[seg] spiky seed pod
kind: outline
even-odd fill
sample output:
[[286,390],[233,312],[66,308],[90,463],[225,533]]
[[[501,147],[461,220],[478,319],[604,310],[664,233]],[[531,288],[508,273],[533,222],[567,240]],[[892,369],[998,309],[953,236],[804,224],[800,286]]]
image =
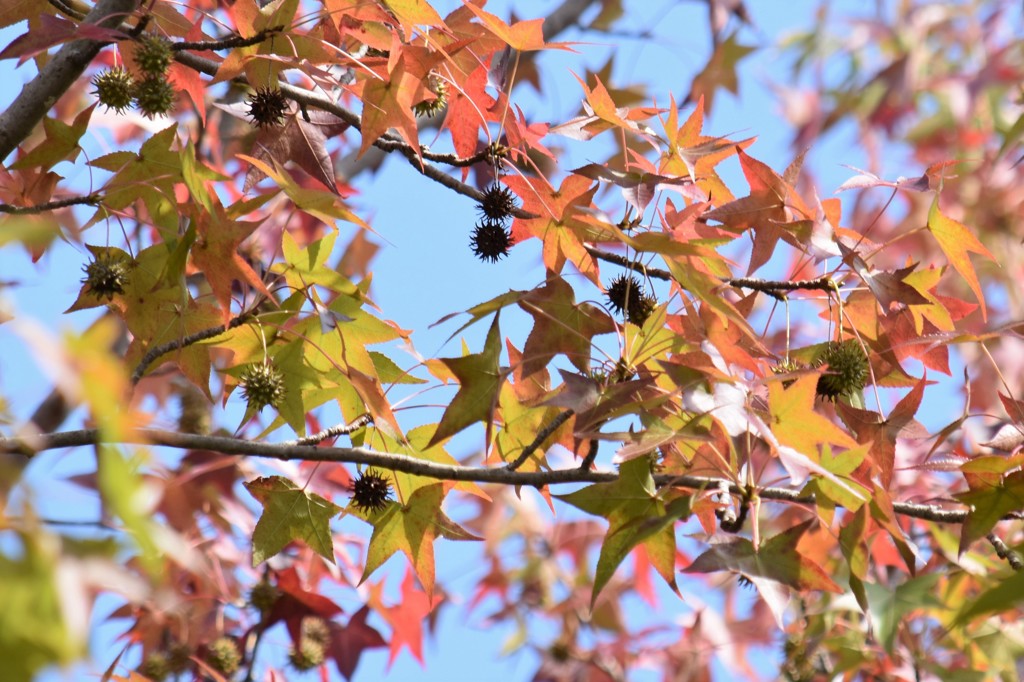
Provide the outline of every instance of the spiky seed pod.
[[193,654],[191,648],[187,644],[180,643],[171,647],[167,655],[167,659],[168,669],[170,674],[178,674],[187,670],[192,664],[190,657]]
[[369,512],[378,512],[384,509],[390,499],[391,487],[387,478],[374,470],[369,470],[357,478],[353,484],[353,491],[352,504],[359,509]]
[[279,88],[260,87],[246,98],[249,109],[248,114],[255,126],[260,128],[267,127],[277,127],[282,125],[285,115],[289,108],[289,101]]
[[[778,375],[792,373],[806,368],[798,363],[789,359],[780,362],[771,368],[772,373]],[[794,383],[796,379],[786,379],[782,381],[784,387],[788,387]]]
[[212,425],[211,406],[204,394],[194,386],[189,384],[180,388],[178,396],[180,409],[178,421],[178,432],[202,435],[209,435]]
[[817,395],[825,399],[834,401],[842,396],[850,396],[863,389],[867,381],[869,373],[868,359],[859,343],[852,339],[841,342],[830,342],[815,360],[814,367],[827,365],[827,369],[819,378],[816,389]]
[[441,79],[431,77],[429,87],[435,96],[430,99],[424,100],[414,105],[414,112],[417,117],[431,117],[435,116],[444,110],[447,105],[447,84]]
[[301,634],[302,638],[306,638],[318,643],[326,646],[329,642],[330,638],[330,632],[328,624],[324,619],[313,616],[302,618],[301,627]]
[[478,210],[484,218],[497,222],[503,222],[510,218],[517,207],[514,194],[506,187],[492,182],[484,192],[483,198],[478,206]]
[[128,279],[128,264],[122,259],[114,257],[107,253],[103,253],[82,268],[86,275],[81,281],[89,286],[91,293],[97,297],[112,300],[115,295],[124,293],[124,288]]
[[99,102],[105,106],[107,110],[113,110],[120,115],[133,106],[135,82],[130,73],[122,67],[116,67],[104,71],[96,75],[92,81],[92,85],[96,88],[93,94],[97,96]]
[[326,659],[326,649],[325,644],[303,636],[300,640],[297,648],[292,648],[289,654],[289,662],[295,669],[301,672],[313,669],[323,664]]
[[210,643],[207,647],[205,659],[211,668],[224,675],[230,677],[238,671],[242,659],[241,654],[234,639],[227,636],[222,636]]
[[163,652],[152,652],[147,656],[138,669],[139,673],[144,676],[155,682],[161,682],[167,678],[171,672],[170,665],[167,655]]
[[471,235],[471,248],[473,252],[480,260],[494,262],[507,255],[512,244],[511,234],[501,222],[485,218],[477,224]]
[[137,107],[146,117],[152,119],[170,112],[175,102],[175,90],[163,76],[148,77],[140,82],[136,83],[134,94]]
[[640,306],[645,295],[642,285],[638,279],[631,275],[621,274],[612,280],[606,291],[606,296],[610,306],[616,313],[622,313]]
[[268,581],[264,579],[254,585],[250,591],[248,600],[251,605],[263,614],[267,614],[274,606],[281,593],[279,589]]
[[645,295],[641,295],[638,301],[631,305],[627,311],[626,316],[627,321],[639,327],[643,326],[646,321],[657,305],[657,299],[652,296]]
[[171,62],[173,57],[170,42],[162,36],[151,34],[145,34],[139,39],[134,58],[136,66],[148,77],[163,77]]
[[243,372],[240,378],[243,396],[250,408],[258,412],[268,405],[276,409],[282,402],[285,392],[285,383],[283,374],[270,363],[255,363],[248,366]]

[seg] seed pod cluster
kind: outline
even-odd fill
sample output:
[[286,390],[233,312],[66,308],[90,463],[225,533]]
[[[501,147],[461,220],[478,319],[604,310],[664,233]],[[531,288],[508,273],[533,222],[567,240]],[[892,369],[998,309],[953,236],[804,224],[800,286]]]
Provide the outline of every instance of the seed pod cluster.
[[210,643],[207,647],[205,659],[208,665],[216,671],[227,677],[233,676],[239,669],[242,658],[236,642],[232,637],[222,636]]
[[507,255],[513,243],[512,237],[507,225],[517,207],[515,197],[508,188],[494,182],[485,189],[477,210],[481,216],[471,235],[471,249],[480,260],[494,262]]
[[298,644],[293,646],[289,656],[290,663],[297,671],[307,671],[322,665],[326,659],[326,653],[330,640],[330,633],[328,625],[323,619],[315,617],[307,617],[302,620],[301,629],[301,634]]
[[170,42],[161,36],[153,34],[146,34],[139,38],[134,57],[135,65],[143,75],[143,79],[135,84],[134,93],[135,104],[143,114],[151,119],[168,113],[173,107],[175,100],[175,92],[167,79],[167,72],[173,57]]
[[104,71],[94,77],[92,83],[95,88],[94,93],[100,102],[109,110],[114,110],[118,115],[133,107],[135,82],[130,73],[122,67],[116,67]]

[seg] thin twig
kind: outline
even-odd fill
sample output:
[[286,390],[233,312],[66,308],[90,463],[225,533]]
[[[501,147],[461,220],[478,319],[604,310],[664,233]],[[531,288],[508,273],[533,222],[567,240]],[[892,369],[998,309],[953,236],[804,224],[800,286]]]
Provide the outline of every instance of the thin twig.
[[252,316],[251,311],[240,315],[230,320],[227,325],[221,325],[203,330],[175,340],[151,348],[142,358],[132,373],[131,382],[134,386],[140,381],[144,373],[153,362],[165,354],[217,336],[229,330],[248,322]]
[[1018,571],[1024,570],[1024,563],[1019,554],[1008,547],[1002,539],[993,532],[986,534],[986,538],[994,548],[999,558],[1005,560],[1011,567],[1014,571]]
[[200,51],[215,51],[256,45],[283,31],[285,27],[281,25],[265,29],[252,36],[247,38],[237,35],[215,41],[183,41],[172,43],[170,47],[173,51],[191,50]]
[[567,409],[556,416],[551,422],[538,432],[534,440],[526,446],[520,455],[512,462],[506,465],[507,470],[514,471],[524,464],[529,458],[543,443],[552,434],[570,418],[575,414],[574,410]]
[[[128,433],[117,442],[121,444],[144,444],[191,450],[207,450],[229,455],[264,457],[287,461],[291,460],[362,464],[442,480],[539,487],[575,483],[608,483],[618,480],[618,473],[609,471],[583,471],[578,468],[526,472],[512,471],[505,467],[482,467],[442,464],[405,455],[377,451],[366,448],[317,447],[259,442],[224,436],[209,436],[154,429],[138,429]],[[80,430],[18,437],[0,437],[0,452],[27,453],[97,444],[105,442],[97,429]],[[896,514],[941,523],[962,524],[968,516],[968,509],[952,509],[936,505],[894,501],[893,508]],[[671,486],[699,490],[717,489],[723,478],[659,474],[653,478],[659,487]],[[757,489],[757,498],[804,504],[815,504],[815,497],[795,488],[768,487]],[[731,494],[742,495],[747,492],[744,487],[725,481]],[[1011,512],[1003,516],[1003,520],[1024,520],[1024,512]]]
[[55,200],[33,206],[16,206],[0,203],[0,213],[4,213],[16,215],[29,214],[35,214],[81,204],[92,205],[97,205],[102,200],[102,196],[98,193],[94,193],[86,196],[78,196]]

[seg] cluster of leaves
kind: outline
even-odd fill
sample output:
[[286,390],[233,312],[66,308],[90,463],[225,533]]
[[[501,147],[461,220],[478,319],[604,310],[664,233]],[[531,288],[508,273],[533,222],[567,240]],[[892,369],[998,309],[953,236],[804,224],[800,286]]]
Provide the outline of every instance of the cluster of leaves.
[[[606,87],[607,74],[578,77],[583,113],[559,124],[527,122],[515,82],[538,74],[537,54],[567,48],[554,21],[503,19],[470,1],[443,17],[425,2],[137,2],[104,0],[88,18],[71,3],[22,2],[0,11],[0,25],[29,24],[0,58],[32,59],[44,74],[58,44],[94,41],[99,51],[85,76],[52,97],[56,104],[0,172],[1,230],[36,260],[70,242],[88,245],[82,285],[67,314],[99,313],[87,330],[58,342],[18,318],[12,324],[37,349],[65,404],[84,407],[90,430],[56,434],[64,418],[38,414],[0,441],[12,464],[0,476],[5,502],[40,451],[89,444],[96,466],[71,482],[97,494],[115,540],[81,540],[41,521],[30,494],[4,511],[1,596],[18,627],[0,628],[0,658],[19,661],[13,680],[79,656],[83,642],[64,606],[89,604],[117,583],[125,651],[110,663],[108,678],[159,680],[198,673],[219,679],[331,667],[350,679],[365,649],[422,655],[423,630],[447,598],[435,567],[435,540],[480,541],[485,567],[468,605],[518,629],[514,647],[541,652],[536,679],[618,680],[635,665],[655,666],[668,678],[709,675],[715,653],[738,674],[752,674],[751,647],[783,643],[784,676],[949,677],[975,669],[1011,676],[1021,651],[1019,538],[1004,520],[1024,513],[1024,402],[1016,399],[1016,300],[992,292],[1020,289],[1012,254],[999,274],[988,266],[1014,244],[1024,181],[1012,169],[1024,125],[1007,100],[1024,77],[1022,48],[995,30],[1010,5],[907,8],[891,25],[868,24],[884,63],[867,79],[856,61],[846,82],[812,84],[815,106],[801,110],[794,159],[780,172],[754,156],[753,142],[706,135],[705,118],[722,88],[736,92],[736,63],[753,50],[725,29],[748,20],[743,4],[711,1],[712,54],[680,107],[674,97],[635,97]],[[387,153],[480,207],[472,248],[485,261],[535,247],[545,272],[534,289],[506,291],[465,311],[468,319],[452,336],[481,331],[482,348],[406,366],[378,348],[412,348],[413,333],[387,317],[371,297],[371,225],[353,199],[360,175],[336,178],[334,161],[347,152],[370,168],[371,148]],[[839,188],[858,193],[820,200],[802,147],[853,115],[869,139],[901,135],[923,173],[890,182],[864,170]],[[980,362],[964,413],[933,435],[915,420],[938,375],[951,376],[951,353]],[[127,81],[120,64],[160,80],[166,96],[134,118],[124,96],[104,103],[127,114],[113,122],[97,115],[93,92]],[[630,594],[658,604],[654,573],[689,606],[680,622],[634,626],[623,605]],[[417,399],[422,386],[451,388],[437,423],[398,418],[398,402]],[[831,43],[818,31],[793,40],[795,83]],[[567,169],[553,146],[559,138],[582,142],[607,160]],[[79,161],[87,133],[108,124],[124,149]],[[1009,415],[1002,430],[979,446],[968,421],[977,411]],[[609,1],[563,5],[576,21],[592,3],[603,7],[589,30],[606,31],[623,9]],[[89,194],[67,200],[75,185],[54,170],[67,161],[98,179]],[[424,147],[416,115],[426,113],[451,143],[450,154]],[[292,649],[274,657],[258,645],[273,628],[284,628]],[[463,462],[450,451],[483,424],[482,447]],[[538,617],[556,623],[554,639],[534,642],[528,623]],[[616,444],[613,470],[591,471],[602,444]],[[981,60],[951,49],[973,30]],[[515,314],[529,320],[520,339],[502,335]],[[527,485],[558,519],[518,499]],[[381,567],[397,554],[404,563],[400,584]],[[171,419],[175,395],[182,405],[176,430],[152,428]],[[746,184],[727,182],[724,161],[737,165]],[[11,127],[24,108],[12,107],[0,122]],[[617,319],[593,302],[603,290]],[[705,603],[707,586],[717,587],[721,603]],[[882,210],[898,196],[906,211]],[[341,435],[354,447],[325,447]]]

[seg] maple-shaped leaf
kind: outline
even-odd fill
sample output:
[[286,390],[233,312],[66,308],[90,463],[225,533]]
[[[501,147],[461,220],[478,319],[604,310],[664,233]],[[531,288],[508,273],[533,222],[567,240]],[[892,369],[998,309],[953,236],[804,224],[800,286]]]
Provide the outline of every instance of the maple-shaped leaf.
[[982,243],[961,223],[945,215],[938,206],[938,195],[931,204],[928,216],[927,227],[954,268],[965,280],[975,295],[980,305],[983,319],[987,319],[987,314],[985,301],[977,275],[970,260],[969,253],[975,253],[994,261],[994,257]]
[[[1019,470],[1005,475],[977,475],[969,478],[970,490],[954,495],[963,503],[969,506],[969,512],[962,526],[959,552],[961,556],[974,542],[988,534],[1005,515],[1011,512],[1024,510],[1024,472]],[[984,474],[982,467],[993,461],[1001,468],[1013,465],[1012,459],[999,457],[985,457],[967,463],[960,469],[966,474]]]
[[584,81],[574,74],[586,94],[583,103],[585,115],[578,117],[549,129],[549,133],[564,135],[572,139],[586,141],[605,131],[617,128],[647,135],[653,137],[653,132],[649,127],[637,122],[653,117],[658,113],[658,109],[648,108],[631,109],[616,106],[600,78],[595,76],[597,84],[592,91]]
[[43,128],[45,132],[45,139],[30,151],[20,157],[8,167],[12,169],[24,169],[36,167],[50,168],[63,160],[74,161],[80,150],[79,141],[88,129],[90,118],[97,105],[93,104],[80,112],[70,126],[59,119],[47,117],[43,119]]
[[438,483],[416,489],[403,504],[391,501],[383,510],[367,512],[351,504],[347,510],[372,524],[374,528],[367,551],[366,563],[360,585],[387,560],[398,551],[404,553],[427,593],[433,593],[435,569],[433,542],[439,535],[451,540],[480,540],[456,524],[440,509],[445,493],[443,484]]
[[884,421],[878,413],[858,409],[841,402],[835,406],[840,415],[851,429],[860,443],[870,445],[869,456],[879,471],[882,484],[888,488],[892,480],[894,467],[896,442],[898,438],[928,436],[924,429],[914,418],[923,397],[927,380],[924,376],[909,393],[903,397]]
[[408,647],[409,651],[420,664],[424,664],[422,647],[423,633],[423,623],[442,601],[441,595],[432,595],[429,591],[425,592],[417,587],[412,572],[407,570],[401,585],[401,598],[395,606],[385,606],[382,602],[383,582],[371,586],[369,602],[388,623],[392,628],[388,666],[390,667],[403,647]]
[[496,16],[471,3],[465,3],[464,7],[468,9],[480,19],[484,26],[493,33],[504,43],[513,49],[522,52],[526,52],[547,49],[569,49],[566,43],[545,43],[542,30],[543,19],[535,19],[516,22],[510,25],[506,23]]
[[734,32],[723,41],[719,42],[704,69],[693,78],[688,99],[693,101],[703,97],[706,103],[706,110],[711,111],[715,94],[718,88],[723,88],[735,95],[738,91],[738,80],[736,71],[737,63],[757,48],[741,45],[737,39],[737,32]]
[[327,646],[326,656],[333,659],[340,675],[347,680],[353,677],[363,651],[369,649],[386,647],[388,644],[379,631],[367,624],[367,619],[370,612],[369,606],[363,605],[349,620],[345,626],[341,626],[333,621],[329,622],[330,637]]
[[[261,126],[253,144],[251,156],[265,162],[272,159],[282,165],[290,160],[337,195],[334,165],[326,146],[327,140],[344,132],[349,124],[332,113],[316,109],[309,109],[303,114],[296,109],[285,116],[283,126]],[[252,165],[247,172],[242,191],[246,193],[267,176],[258,166]]]
[[625,200],[636,209],[638,215],[643,215],[647,207],[659,190],[665,188],[677,190],[692,199],[702,199],[699,193],[687,192],[681,188],[693,185],[693,180],[689,177],[671,177],[651,171],[618,171],[601,164],[592,163],[570,171],[595,180],[612,183],[622,188],[622,193]]
[[508,176],[502,181],[519,196],[523,203],[522,209],[539,217],[530,219],[516,218],[512,225],[513,240],[516,244],[536,236],[543,241],[542,251],[544,264],[551,273],[560,274],[567,260],[594,283],[599,284],[598,266],[583,244],[589,225],[582,218],[584,209],[589,207],[598,185],[583,176],[570,174],[563,181],[558,190],[550,186],[545,179],[538,177]]
[[[436,96],[427,86],[428,77],[432,69],[443,60],[444,54],[424,47],[405,45],[392,45],[392,56],[388,59],[386,69],[381,69],[363,81],[361,92],[363,107],[361,118],[361,130],[362,140],[359,152],[360,157],[379,138],[392,128],[397,130],[408,145],[418,153],[420,152],[416,120],[413,108],[417,103]],[[464,44],[447,46],[453,52],[461,48]]]
[[276,623],[283,621],[293,642],[299,642],[301,637],[301,623],[304,618],[311,616],[327,620],[342,612],[341,608],[332,600],[316,591],[307,590],[303,585],[294,566],[273,574],[276,578],[276,586],[280,593],[266,617],[263,625],[266,630]]
[[619,466],[619,477],[615,482],[594,484],[572,493],[555,497],[587,513],[606,518],[610,524],[602,545],[596,569],[592,593],[591,608],[619,565],[634,547],[643,543],[652,564],[673,590],[677,591],[674,574],[676,548],[674,522],[688,516],[690,511],[690,498],[673,494],[668,502],[659,495],[652,476],[650,461],[646,458],[635,458]]
[[[755,579],[762,578],[778,583],[796,591],[821,590],[837,593],[844,592],[820,566],[798,550],[798,540],[816,521],[809,520],[768,539],[759,547],[755,547],[751,541],[745,538],[715,545],[695,559],[692,564],[682,571],[689,573],[710,573],[725,570],[739,573],[751,580],[761,591],[761,584]],[[769,590],[768,599],[775,597]]]
[[572,287],[564,279],[556,278],[536,290],[519,302],[520,306],[534,318],[534,325],[526,341],[522,369],[524,376],[528,376],[546,367],[555,355],[561,353],[578,369],[584,373],[590,368],[591,340],[594,336],[615,331],[615,321],[602,309],[590,303],[576,303]]
[[329,525],[331,518],[340,513],[341,508],[320,496],[308,493],[282,476],[264,477],[245,483],[245,488],[263,505],[263,512],[253,532],[253,565],[256,566],[278,553],[291,542],[297,539],[303,540],[308,546],[330,562],[334,562],[333,542]]
[[994,586],[964,602],[954,621],[955,625],[969,622],[977,618],[991,614],[1005,612],[1011,607],[1024,600],[1024,571],[1015,571],[1010,576],[1003,579]]
[[481,353],[455,358],[440,359],[460,383],[460,388],[445,410],[436,430],[427,447],[431,447],[480,420],[486,422],[489,442],[494,413],[501,386],[505,381],[509,370],[499,367],[501,348],[500,332],[498,324],[499,315],[496,314],[489,330]]
[[245,282],[267,297],[272,298],[270,291],[246,260],[238,252],[239,245],[259,227],[260,222],[231,220],[219,202],[215,201],[212,213],[197,209],[194,216],[196,228],[196,239],[191,249],[192,261],[204,274],[222,310],[225,325],[231,317],[232,284],[236,281]]

